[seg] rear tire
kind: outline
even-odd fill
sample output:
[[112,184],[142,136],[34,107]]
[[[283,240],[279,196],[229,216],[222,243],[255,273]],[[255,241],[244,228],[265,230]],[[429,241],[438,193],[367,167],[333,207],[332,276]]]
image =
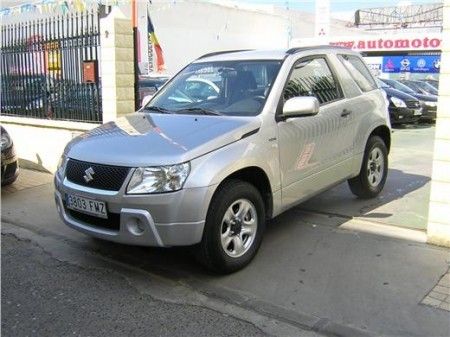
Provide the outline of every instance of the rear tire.
[[196,248],[197,259],[209,270],[222,274],[232,273],[245,267],[254,257],[261,243],[265,225],[265,212],[263,200],[259,192],[252,184],[239,180],[231,180],[224,183],[215,194],[210,204],[207,215],[202,241]]
[[347,181],[351,190],[357,197],[366,199],[375,197],[382,191],[387,177],[388,169],[388,159],[386,146],[383,140],[378,136],[371,136],[367,142],[362,164],[359,175]]

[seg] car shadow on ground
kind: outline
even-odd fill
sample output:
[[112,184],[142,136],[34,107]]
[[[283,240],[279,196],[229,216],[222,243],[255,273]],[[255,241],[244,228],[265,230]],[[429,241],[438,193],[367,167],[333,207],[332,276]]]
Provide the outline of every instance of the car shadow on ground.
[[435,126],[435,123],[423,122],[421,122],[417,124],[398,124],[392,125],[392,127],[395,131],[396,129],[400,130],[408,130],[423,129],[427,129],[432,127]]
[[[314,197],[294,208],[294,210],[301,210],[339,216],[346,218],[360,217],[381,219],[391,217],[397,212],[408,211],[408,207],[413,209],[411,211],[419,211],[414,209],[414,203],[419,202],[416,197],[413,198],[409,196],[411,193],[425,186],[431,180],[429,176],[407,173],[401,170],[395,169],[389,169],[387,180],[383,190],[378,197],[371,199],[360,199],[352,194],[346,182],[339,185]],[[399,208],[390,206],[389,204],[399,199],[403,207]],[[424,201],[428,200],[429,192],[427,189],[421,197]],[[372,213],[374,209],[381,209],[377,213]]]
[[[292,240],[298,240],[294,234],[297,226],[311,225],[314,221],[318,225],[337,227],[352,218],[361,216],[382,218],[392,216],[388,213],[369,213],[373,210],[400,198],[404,198],[410,193],[424,186],[430,179],[429,177],[406,173],[391,168],[385,188],[378,198],[367,200],[362,200],[355,197],[350,191],[346,183],[341,184],[332,189],[317,196],[304,203],[285,212],[267,223],[264,241],[269,242],[272,237],[277,237],[280,231],[286,232],[293,231]],[[174,280],[184,280],[197,277],[215,277],[214,275],[200,266],[195,260],[194,247],[183,247],[161,248],[141,247],[121,245],[93,238],[86,249],[93,250],[103,255],[122,263],[156,273]],[[319,218],[313,218],[305,217],[304,211],[317,212],[323,216]],[[323,206],[317,211],[317,205]],[[330,212],[319,210],[330,209]]]

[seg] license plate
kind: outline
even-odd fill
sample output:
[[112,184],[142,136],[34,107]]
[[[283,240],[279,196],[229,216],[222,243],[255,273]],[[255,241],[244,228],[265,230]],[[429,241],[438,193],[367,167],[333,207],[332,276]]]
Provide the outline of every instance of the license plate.
[[414,110],[414,116],[418,116],[422,115],[422,113],[420,109],[418,110]]
[[80,211],[80,212],[106,219],[108,218],[106,207],[106,203],[104,202],[91,199],[74,195],[66,194],[66,207],[73,210]]

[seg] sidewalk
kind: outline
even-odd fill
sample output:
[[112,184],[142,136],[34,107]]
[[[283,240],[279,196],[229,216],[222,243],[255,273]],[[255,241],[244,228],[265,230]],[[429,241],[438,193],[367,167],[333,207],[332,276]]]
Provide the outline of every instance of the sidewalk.
[[53,187],[50,183],[14,192],[2,191],[2,221],[68,242],[83,251],[91,251],[108,257],[122,264],[156,274],[207,295],[224,299],[230,303],[285,320],[318,332],[352,337],[358,335],[389,336],[450,336],[450,276],[448,272],[450,260],[450,250],[412,241],[396,239],[347,229],[352,220],[322,214],[306,213],[298,209],[286,212],[269,224],[260,251],[252,263],[245,269],[235,274],[220,277],[206,273],[183,248],[161,249],[125,246],[94,240],[63,225],[56,213],[53,198]]
[[2,193],[11,193],[23,190],[50,183],[53,179],[52,175],[47,173],[25,169],[21,168],[17,180],[13,184],[3,187],[2,188]]

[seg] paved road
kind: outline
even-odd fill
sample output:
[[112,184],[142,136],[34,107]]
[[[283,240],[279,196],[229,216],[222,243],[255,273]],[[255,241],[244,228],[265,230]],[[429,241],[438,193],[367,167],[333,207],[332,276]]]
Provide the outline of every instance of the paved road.
[[[346,336],[450,336],[450,312],[420,303],[448,270],[450,261],[450,250],[431,246],[418,242],[402,240],[345,229],[347,225],[358,221],[324,212],[306,213],[300,208],[287,212],[270,223],[260,250],[254,261],[245,269],[232,275],[221,277],[209,274],[194,262],[188,249],[156,249],[124,246],[92,239],[64,226],[58,218],[54,209],[52,183],[2,194],[2,232],[8,235],[6,240],[17,238],[32,240],[27,245],[36,245],[61,262],[63,267],[75,266],[74,272],[88,271],[86,282],[92,284],[90,294],[96,295],[96,284],[105,283],[104,273],[91,273],[92,269],[106,270],[113,280],[111,287],[125,288],[119,297],[101,287],[108,308],[127,303],[122,297],[137,291],[165,303],[176,303],[204,308],[207,315],[211,315],[211,330],[205,330],[205,335],[226,332],[221,326],[213,327],[221,322],[229,324],[239,336],[263,333],[279,336],[311,336],[319,334]],[[416,146],[413,139],[418,137],[415,130],[400,130],[406,137],[405,146],[410,153]],[[9,281],[19,289],[12,295],[3,293],[6,299],[20,297],[23,276],[17,272],[15,281]],[[25,265],[25,260],[12,266],[13,258],[2,257],[4,272]],[[394,152],[390,161],[406,167],[409,159],[402,160],[400,151]],[[62,271],[49,267],[48,289],[55,287],[50,278]],[[15,312],[3,311],[3,319],[13,323]],[[80,307],[89,301],[87,297],[71,297]],[[110,316],[104,314],[98,318],[105,324],[111,324]],[[182,317],[193,317],[181,307],[177,307]],[[50,327],[57,324],[52,320],[42,320],[42,324]],[[226,315],[230,320],[215,316],[207,309]],[[130,306],[123,309],[123,313],[130,314]],[[185,318],[172,320],[175,326]],[[403,193],[403,198],[412,198],[409,193]],[[52,261],[44,258],[44,266]],[[30,249],[21,245],[19,251]],[[390,207],[387,201],[382,207]]]
[[212,310],[186,304],[176,304],[157,300],[133,287],[125,278],[113,270],[104,268],[100,269],[76,266],[64,261],[59,261],[29,241],[22,241],[11,235],[2,235],[2,336],[194,336],[267,336],[252,324]]

